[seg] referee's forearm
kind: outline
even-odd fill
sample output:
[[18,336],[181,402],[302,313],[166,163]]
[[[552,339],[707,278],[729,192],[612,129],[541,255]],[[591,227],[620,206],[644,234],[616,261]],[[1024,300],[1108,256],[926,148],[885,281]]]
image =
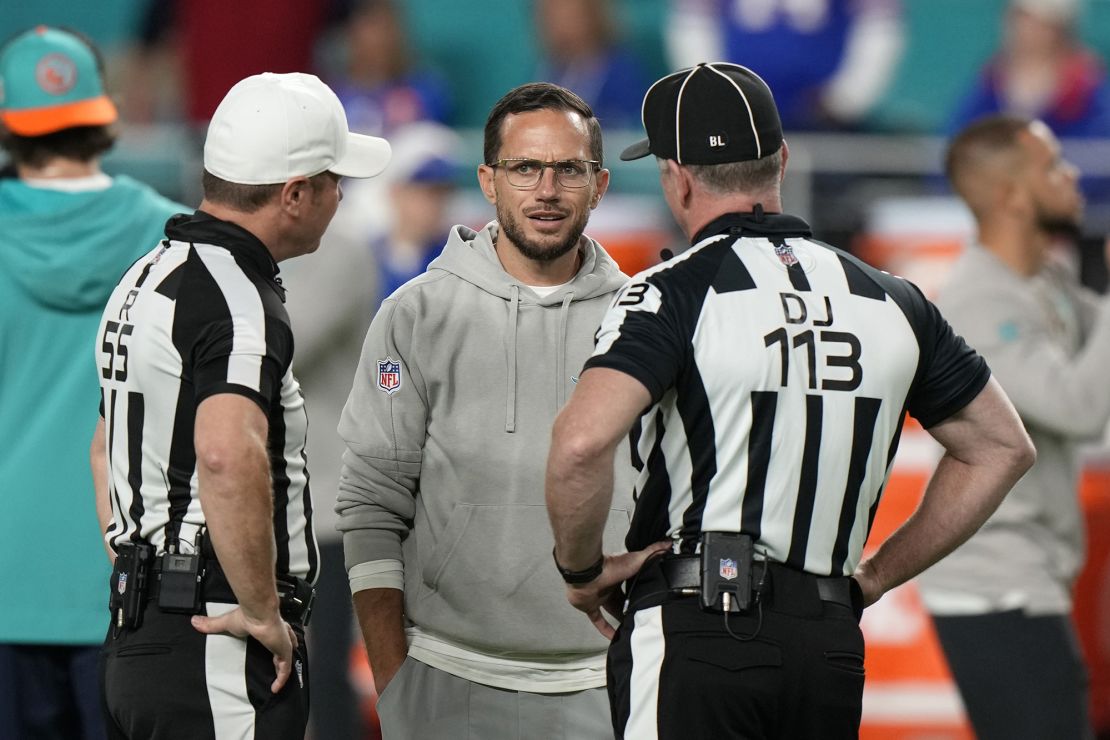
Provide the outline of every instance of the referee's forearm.
[[991,378],[974,399],[953,415],[929,428],[929,432],[946,450],[926,488],[919,507],[903,526],[886,540],[871,559],[862,563],[857,574],[872,585],[870,596],[872,601],[936,562],[965,541],[989,518],[1015,483],[1034,464],[1036,452],[1014,408],[996,380]]
[[579,383],[567,404],[557,417],[553,429],[545,482],[546,501],[555,539],[556,558],[560,566],[571,571],[585,570],[597,563],[602,553],[603,535],[613,495],[613,467],[617,447],[652,398],[646,387],[630,375],[608,368],[589,368],[583,372]]
[[937,562],[962,544],[984,524],[1029,465],[1001,456],[990,465],[969,465],[947,453],[940,461],[926,489],[920,506],[905,524],[887,539],[875,554],[863,567],[870,569],[886,591],[898,586]]
[[224,573],[246,618],[263,623],[278,618],[278,601],[275,576],[276,549],[273,531],[273,510],[269,452],[267,448],[268,425],[259,408],[243,396],[223,395],[206,399],[198,408],[195,435],[199,496],[210,538]]
[[614,448],[610,447],[596,454],[580,451],[576,454],[571,440],[556,430],[547,469],[545,491],[549,516],[554,534],[556,557],[561,566],[570,570],[583,570],[597,562],[602,553],[602,538],[612,498]]
[[276,551],[273,532],[271,485],[267,457],[252,456],[252,460],[241,460],[230,470],[204,472],[204,466],[198,466],[200,474],[199,489],[209,534],[221,567],[246,616],[261,621],[274,614],[279,606],[274,574]]

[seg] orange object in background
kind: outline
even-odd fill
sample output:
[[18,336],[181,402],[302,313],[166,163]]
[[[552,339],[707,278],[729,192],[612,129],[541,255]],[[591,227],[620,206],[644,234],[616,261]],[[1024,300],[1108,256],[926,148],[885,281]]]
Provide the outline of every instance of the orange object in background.
[[[871,265],[881,265],[882,269],[911,281],[916,285],[932,300],[936,298],[937,292],[954,260],[962,252],[964,241],[961,237],[942,238],[931,235],[904,235],[893,241],[883,237],[871,235],[858,237],[853,246],[853,254]],[[906,254],[912,251],[912,257]]]
[[359,740],[382,740],[379,718],[376,707],[378,696],[364,645],[359,640],[352,644],[348,669],[351,684],[359,698],[359,711],[368,734]]
[[853,239],[852,252],[865,262],[915,283],[930,299],[934,299],[952,264],[968,242],[974,238],[974,223],[965,206],[955,197],[937,196],[933,197],[890,197],[873,202],[868,210],[866,228]]
[[608,253],[618,264],[623,272],[630,276],[634,275],[661,262],[660,253],[662,249],[673,246],[670,242],[670,235],[664,232],[646,230],[641,232],[623,232],[619,234],[602,234],[596,237]]
[[1104,535],[1110,531],[1110,459],[1087,463],[1082,477],[1080,491],[1087,529],[1087,560],[1077,582],[1074,615],[1089,673],[1092,723],[1098,732],[1110,733],[1110,539]]
[[675,229],[665,208],[657,198],[648,196],[610,194],[593,213],[586,233],[598,241],[626,275],[632,276],[661,262],[660,251],[668,247],[676,253],[686,246],[680,234]]

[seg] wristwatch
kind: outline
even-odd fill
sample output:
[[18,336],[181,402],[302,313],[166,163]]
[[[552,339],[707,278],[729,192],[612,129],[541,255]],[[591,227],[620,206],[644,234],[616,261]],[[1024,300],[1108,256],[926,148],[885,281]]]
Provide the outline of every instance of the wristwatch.
[[552,554],[557,568],[564,581],[568,584],[575,585],[585,584],[594,580],[600,576],[603,570],[604,562],[604,555],[601,556],[595,564],[583,570],[576,571],[567,569],[561,566],[555,556],[555,552],[553,548]]

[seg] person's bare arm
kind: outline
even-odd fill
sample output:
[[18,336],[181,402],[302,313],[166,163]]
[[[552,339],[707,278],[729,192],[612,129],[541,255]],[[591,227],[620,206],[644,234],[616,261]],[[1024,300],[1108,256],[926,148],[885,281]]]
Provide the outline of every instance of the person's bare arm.
[[1012,487],[1035,461],[1035,450],[1014,408],[993,377],[975,399],[960,411],[927,431],[945,447],[945,453],[926,489],[920,505],[911,517],[879,547],[872,557],[861,563],[855,574],[863,590],[865,606],[875,602],[887,591],[901,584],[935,563],[969,538],[995,510]]
[[555,539],[555,550],[559,564],[571,570],[586,569],[601,557],[602,536],[612,498],[613,466],[616,447],[650,403],[650,393],[641,383],[628,374],[607,368],[593,368],[584,372],[569,401],[555,421],[546,474],[546,501]]
[[207,633],[226,632],[240,636],[251,635],[273,653],[277,677],[270,689],[276,694],[290,675],[294,636],[290,627],[280,617],[275,575],[276,549],[273,532],[273,508],[269,453],[267,448],[268,422],[261,409],[246,396],[224,393],[205,398],[197,408],[194,432],[200,499],[210,537],[222,569],[239,603],[239,608],[218,617],[193,617],[193,624],[199,631]]
[[100,527],[101,538],[110,562],[114,564],[115,556],[104,537],[112,520],[112,513],[109,489],[109,477],[105,438],[105,420],[100,416],[96,425],[90,446],[90,466],[94,489],[97,515]]
[[[649,391],[629,374],[606,368],[593,368],[584,372],[567,405],[556,419],[547,466],[545,490],[548,511],[555,538],[555,557],[560,566],[574,571],[587,569],[601,559],[603,532],[612,498],[614,458],[616,447],[651,401]],[[619,588],[622,582],[635,574],[649,557],[668,546],[664,542],[640,551],[604,556],[602,574],[590,583],[567,586],[567,596],[572,605],[585,613],[604,636],[611,639],[615,631],[601,613],[602,607],[615,616],[619,615]]]
[[356,592],[353,596],[355,609],[365,644],[376,689],[379,697],[406,659],[408,649],[403,627],[403,591],[392,588],[372,588]]

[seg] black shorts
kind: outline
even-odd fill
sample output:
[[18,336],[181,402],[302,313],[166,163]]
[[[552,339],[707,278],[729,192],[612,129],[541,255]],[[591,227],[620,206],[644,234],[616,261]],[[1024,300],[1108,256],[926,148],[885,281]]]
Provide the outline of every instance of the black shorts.
[[[152,601],[147,603],[141,628],[134,630],[109,631],[102,654],[103,705],[109,740],[212,740],[216,737],[249,737],[304,740],[309,708],[309,674],[303,629],[294,626],[299,644],[295,651],[293,672],[279,694],[271,694],[270,686],[276,675],[271,652],[253,638],[202,634],[193,628],[188,614],[165,613]],[[205,614],[219,614],[236,607],[232,604],[207,603]]]

